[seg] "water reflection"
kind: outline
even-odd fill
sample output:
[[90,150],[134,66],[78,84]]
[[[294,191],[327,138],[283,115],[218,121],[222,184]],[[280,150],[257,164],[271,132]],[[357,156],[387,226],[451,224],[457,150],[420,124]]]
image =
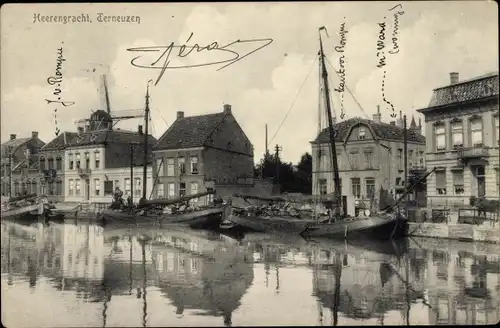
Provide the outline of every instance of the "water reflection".
[[[58,313],[59,326],[127,326],[288,325],[313,325],[484,324],[497,323],[500,317],[499,305],[500,277],[499,246],[419,239],[408,239],[396,244],[350,244],[321,240],[304,240],[298,237],[281,237],[249,233],[242,241],[211,232],[180,229],[137,228],[107,229],[96,225],[42,224],[24,225],[2,220],[1,262],[3,298],[6,302],[4,324],[34,326],[56,326],[52,312]],[[26,307],[24,316],[13,313],[20,299],[29,303],[31,298],[50,301],[50,308]],[[76,307],[84,314],[77,316]],[[67,311],[64,306],[71,306],[73,310]]]

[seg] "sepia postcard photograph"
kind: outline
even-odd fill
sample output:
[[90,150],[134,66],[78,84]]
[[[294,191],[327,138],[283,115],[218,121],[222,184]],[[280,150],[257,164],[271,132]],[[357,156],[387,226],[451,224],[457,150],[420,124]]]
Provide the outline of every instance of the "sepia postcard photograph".
[[6,3],[0,9],[1,255],[1,323],[7,328],[127,327],[493,325],[500,323],[500,147],[498,2],[485,0],[444,1],[335,1],[110,3]]

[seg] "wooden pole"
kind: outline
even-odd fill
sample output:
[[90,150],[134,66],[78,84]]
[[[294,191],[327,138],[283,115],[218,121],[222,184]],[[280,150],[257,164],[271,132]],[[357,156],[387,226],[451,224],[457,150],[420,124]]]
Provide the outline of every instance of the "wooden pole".
[[[407,150],[408,145],[407,144],[408,141],[407,118],[405,114],[403,118],[404,134],[404,171],[405,177],[404,179],[405,193],[409,185],[408,180],[409,176],[408,171],[408,148]],[[409,201],[410,195],[408,192],[406,199],[408,201]]]

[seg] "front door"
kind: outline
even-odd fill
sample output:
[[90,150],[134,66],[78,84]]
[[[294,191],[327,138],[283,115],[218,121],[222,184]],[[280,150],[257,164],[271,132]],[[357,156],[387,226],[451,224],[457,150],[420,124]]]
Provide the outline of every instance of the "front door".
[[85,190],[86,196],[85,196],[87,201],[90,200],[90,181],[91,180],[87,179],[85,181]]
[[478,177],[477,178],[477,184],[478,188],[477,193],[478,191],[477,197],[481,197],[485,196],[485,178],[484,176],[480,176]]
[[485,167],[481,165],[477,165],[479,166],[475,166],[471,167],[471,170],[475,179],[475,184],[474,182],[473,186],[476,190],[471,194],[478,197],[482,197],[485,196]]

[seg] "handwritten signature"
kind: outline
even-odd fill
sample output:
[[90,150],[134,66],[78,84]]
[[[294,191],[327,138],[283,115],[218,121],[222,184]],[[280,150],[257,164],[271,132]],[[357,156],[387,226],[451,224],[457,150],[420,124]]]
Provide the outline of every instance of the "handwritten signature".
[[377,57],[379,57],[377,67],[380,68],[386,65],[386,57],[384,53],[385,43],[385,36],[386,24],[387,23],[383,22],[382,23],[378,23],[378,24],[380,28],[377,43]]
[[[392,36],[392,41],[393,47],[392,45],[392,50],[389,51],[390,54],[395,54],[399,53],[398,37],[399,35],[399,25],[398,16],[403,15],[405,11],[398,11],[394,13],[394,24]],[[399,4],[388,10],[392,11],[397,8],[399,7],[401,10],[403,5]]]
[[[67,101],[63,101],[61,97],[61,85],[63,81],[63,64],[66,60],[63,54],[63,48],[61,47],[57,49],[57,56],[56,65],[55,76],[51,76],[47,78],[47,83],[52,86],[55,86],[53,90],[52,94],[57,97],[57,100],[53,100],[45,99],[48,105],[49,104],[53,103],[60,104],[65,107],[73,106],[76,102]],[[57,106],[54,110],[54,117],[56,128],[56,133],[55,131],[56,136],[59,135],[60,131],[57,125]]]
[[[130,48],[126,51],[137,52],[162,52],[160,56],[150,64],[141,64],[137,61],[143,57],[141,56],[136,57],[131,60],[131,64],[135,67],[140,68],[161,70],[154,85],[158,84],[167,69],[176,69],[200,67],[221,64],[227,64],[216,70],[221,70],[239,61],[272,43],[274,39],[268,38],[243,40],[239,39],[224,45],[220,45],[216,40],[207,45],[201,46],[197,43],[191,46],[186,45],[193,36],[192,32],[184,45],[176,45],[173,41],[167,46],[155,46]],[[196,50],[195,53],[208,52],[214,52],[223,53],[231,56],[231,58],[215,61],[209,61],[198,64],[188,65],[170,66],[172,51],[178,48],[177,57],[183,58],[188,56]],[[259,47],[255,48],[241,56],[237,51],[231,49],[231,46],[238,44],[249,44],[251,43],[259,43]],[[159,65],[158,64],[163,57],[163,63]]]

